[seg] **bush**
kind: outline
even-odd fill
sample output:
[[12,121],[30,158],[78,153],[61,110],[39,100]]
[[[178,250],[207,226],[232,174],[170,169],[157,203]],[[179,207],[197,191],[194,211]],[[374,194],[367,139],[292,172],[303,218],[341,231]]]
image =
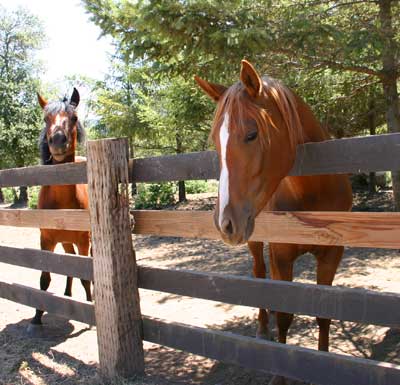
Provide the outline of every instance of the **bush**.
[[135,209],[160,209],[164,207],[172,205],[175,203],[175,199],[176,187],[174,183],[169,182],[165,183],[143,184],[137,184],[137,195],[135,199]]
[[190,180],[192,181],[187,181],[185,182],[186,192],[189,194],[193,194],[204,193],[208,191],[208,186],[207,181]]
[[28,190],[28,207],[31,209],[37,209],[38,202],[38,198],[40,187],[38,186],[34,186],[36,187],[30,187]]
[[2,188],[3,195],[4,199],[4,203],[11,204],[15,203],[14,202],[14,199],[16,195],[16,192],[14,188],[10,187],[6,188]]

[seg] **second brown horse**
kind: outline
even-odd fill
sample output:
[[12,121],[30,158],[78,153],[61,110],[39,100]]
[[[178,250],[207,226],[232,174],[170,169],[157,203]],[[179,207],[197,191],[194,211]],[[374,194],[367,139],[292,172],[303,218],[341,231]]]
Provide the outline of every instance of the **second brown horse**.
[[[38,94],[38,101],[44,112],[45,125],[40,137],[40,152],[42,165],[52,165],[70,162],[80,162],[86,159],[75,155],[77,143],[84,141],[84,131],[78,119],[76,111],[80,98],[78,91],[74,88],[71,98],[58,101],[49,102]],[[79,185],[64,185],[42,186],[39,194],[38,209],[88,209],[88,200],[87,185],[81,184]],[[88,231],[79,231],[44,229],[40,229],[40,244],[42,250],[54,251],[57,244],[61,242],[66,253],[75,254],[74,245],[76,245],[79,255],[88,255],[90,239]],[[42,272],[40,280],[40,290],[47,290],[50,284],[51,277],[49,272]],[[31,325],[42,325],[43,310],[36,310],[35,317],[31,320]],[[92,301],[90,281],[81,280],[86,292],[87,301]],[[72,284],[72,277],[68,277],[64,295],[71,296]]]

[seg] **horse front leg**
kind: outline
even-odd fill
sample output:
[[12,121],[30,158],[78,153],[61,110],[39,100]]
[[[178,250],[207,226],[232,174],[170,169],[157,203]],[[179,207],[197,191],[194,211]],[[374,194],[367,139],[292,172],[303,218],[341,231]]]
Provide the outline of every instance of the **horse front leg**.
[[[266,268],[263,253],[263,242],[248,242],[248,246],[251,253],[253,257],[253,276],[257,278],[266,278]],[[267,339],[271,339],[271,334],[269,328],[269,317],[266,309],[261,309],[260,307],[258,317],[258,325],[256,333],[256,338]]]
[[[315,254],[317,261],[317,284],[332,285],[333,280],[343,255],[344,247],[340,246],[321,246]],[[324,351],[329,351],[329,332],[331,320],[323,318],[317,317],[317,322],[319,326],[319,332],[318,349]]]
[[[73,277],[67,277],[65,290],[64,295],[67,296],[71,297],[72,295],[72,289]],[[64,249],[65,252],[69,254],[75,254],[75,251],[72,243],[62,243],[62,245]]]
[[[28,333],[34,334],[37,329],[34,327],[38,327],[42,325],[42,317],[45,311],[38,309],[36,309],[35,315],[31,321],[28,327]],[[47,291],[51,281],[51,276],[49,272],[42,271],[40,279],[40,289],[46,291]],[[56,244],[55,242],[51,240],[46,238],[41,234],[41,239],[40,241],[41,245],[41,249],[44,250],[53,252],[55,248]]]
[[[78,244],[77,245],[79,254],[84,256],[88,256],[89,252],[89,236],[85,236],[84,240],[83,240]],[[81,279],[81,282],[85,290],[86,296],[87,301],[92,301],[91,285],[91,281],[87,280]]]

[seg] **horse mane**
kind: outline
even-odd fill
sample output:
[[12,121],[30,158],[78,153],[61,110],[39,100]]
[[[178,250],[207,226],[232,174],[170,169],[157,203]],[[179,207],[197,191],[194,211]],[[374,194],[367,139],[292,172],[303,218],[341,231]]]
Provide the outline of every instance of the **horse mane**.
[[[62,112],[65,112],[69,115],[76,115],[75,106],[71,105],[65,96],[62,100],[49,102],[44,108],[44,115],[56,115]],[[47,142],[46,127],[44,127],[41,132],[39,138],[39,148],[40,152],[41,164],[46,165],[50,165],[52,162],[50,150]],[[84,143],[86,136],[85,131],[78,118],[77,123],[77,139],[78,143]]]
[[[254,119],[257,125],[258,129],[263,135],[260,135],[262,145],[265,146],[270,142],[270,133],[272,129],[278,130],[269,111],[259,105],[250,98],[245,90],[245,86],[241,82],[237,82],[228,89],[225,92],[215,114],[214,124],[211,131],[211,135],[214,135],[222,121],[224,112],[230,113],[230,129],[234,131],[243,131],[249,118]],[[262,78],[263,82],[263,90],[266,95],[273,100],[277,107],[287,128],[289,135],[291,148],[295,151],[298,143],[303,139],[302,126],[297,108],[297,103],[295,94],[278,80],[266,76]]]

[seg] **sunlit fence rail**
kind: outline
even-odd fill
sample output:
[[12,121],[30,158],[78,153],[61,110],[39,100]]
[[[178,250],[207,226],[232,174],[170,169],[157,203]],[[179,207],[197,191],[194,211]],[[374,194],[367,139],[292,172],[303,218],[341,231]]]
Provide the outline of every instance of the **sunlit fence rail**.
[[[131,293],[108,292],[110,286],[141,288],[239,305],[393,327],[400,327],[400,294],[375,292],[369,290],[355,289],[257,279],[217,274],[136,266],[135,258],[126,259],[122,274],[118,255],[126,255],[126,250],[107,251],[103,246],[114,237],[106,231],[110,239],[103,239],[101,229],[109,227],[114,218],[102,218],[99,212],[107,213],[117,208],[117,218],[125,218],[115,223],[116,228],[122,225],[130,234],[131,226],[126,199],[114,201],[115,208],[106,207],[97,191],[110,179],[115,181],[107,187],[109,196],[117,196],[123,183],[218,178],[218,159],[214,152],[206,152],[132,160],[127,160],[124,140],[107,140],[88,143],[88,166],[84,163],[32,167],[0,171],[0,187],[26,185],[41,185],[87,183],[94,193],[90,195],[91,207],[96,207],[96,213],[80,210],[0,210],[0,225],[76,230],[91,230],[94,244],[94,261],[87,257],[0,246],[0,262],[52,272],[95,281],[96,290],[101,290],[105,297],[113,295],[119,316],[112,320],[116,329],[140,328],[140,333],[131,333],[127,342],[125,334],[115,336],[104,330],[103,325],[110,310],[99,299],[93,304],[7,282],[0,282],[0,297],[98,327],[100,369],[109,377],[134,374],[141,371],[143,356],[140,350],[141,339],[246,367],[314,383],[331,385],[338,384],[392,385],[400,382],[400,366],[244,337],[230,333],[194,327],[140,315],[140,309],[124,309]],[[267,212],[257,218],[253,239],[262,241],[391,248],[400,248],[400,213],[312,212]],[[296,163],[290,175],[304,175],[395,170],[400,168],[400,134],[385,135],[337,140],[299,146]],[[134,233],[139,234],[218,239],[210,212],[143,211],[131,211],[135,219]],[[121,354],[120,344],[127,344],[132,347]],[[124,315],[129,310],[137,315],[132,318]],[[129,276],[124,271],[138,272]],[[102,184],[95,184],[101,178]]]

